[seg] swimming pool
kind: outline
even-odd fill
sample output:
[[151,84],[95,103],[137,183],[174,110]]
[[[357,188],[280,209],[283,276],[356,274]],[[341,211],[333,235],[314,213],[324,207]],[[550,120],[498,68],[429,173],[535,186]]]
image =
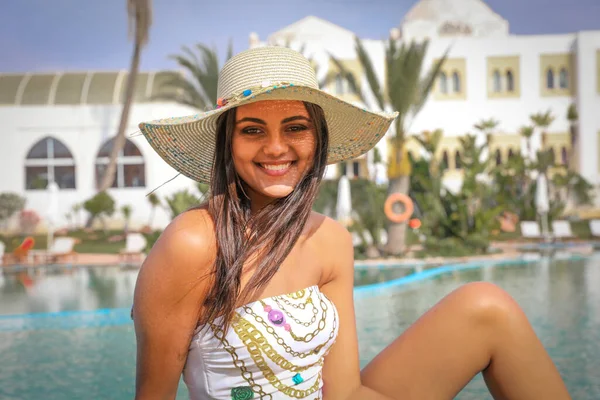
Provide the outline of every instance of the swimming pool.
[[[110,267],[48,271],[43,275],[5,274],[0,283],[0,321],[0,399],[77,399],[82,398],[105,399],[132,399],[135,374],[135,337],[128,313],[137,271]],[[437,276],[434,269],[416,275],[411,267],[356,268],[356,307],[360,346],[360,355],[363,365],[430,307],[445,295],[465,282],[483,280],[495,282],[514,296],[524,309],[566,381],[574,400],[600,400],[600,255],[577,260],[560,260],[544,258],[536,262],[481,267],[475,264]],[[477,377],[456,397],[461,400],[490,399],[481,378]],[[182,384],[177,399],[185,399],[188,395]],[[20,316],[24,313],[47,313]],[[382,279],[392,283],[378,284]]]

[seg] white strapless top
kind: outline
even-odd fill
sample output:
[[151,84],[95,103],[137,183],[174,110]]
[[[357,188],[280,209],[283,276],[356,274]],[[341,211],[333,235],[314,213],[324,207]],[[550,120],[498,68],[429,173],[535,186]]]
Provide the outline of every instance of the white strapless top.
[[197,328],[191,342],[183,376],[192,400],[225,399],[241,400],[252,399],[321,399],[323,382],[321,374],[324,357],[336,339],[338,328],[338,315],[334,305],[315,285],[294,293],[266,298],[237,308],[229,329],[225,334],[217,325],[204,325]]

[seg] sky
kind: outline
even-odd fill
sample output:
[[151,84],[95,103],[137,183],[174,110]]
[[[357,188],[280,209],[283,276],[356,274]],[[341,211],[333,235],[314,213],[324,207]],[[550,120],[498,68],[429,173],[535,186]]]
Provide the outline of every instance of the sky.
[[[416,0],[216,0],[152,0],[154,9],[153,23],[150,33],[150,42],[143,50],[141,70],[155,70],[176,67],[175,62],[168,57],[178,53],[183,45],[191,46],[199,42],[215,47],[221,55],[225,55],[227,43],[232,40],[235,53],[248,48],[249,32],[257,32],[262,41],[272,33],[308,15],[318,16],[352,31],[362,38],[386,39],[391,28],[399,26],[405,13],[415,4]],[[126,0],[0,0],[0,73],[54,71],[111,70],[128,69],[133,45],[128,36]],[[546,34],[575,32],[585,30],[600,30],[600,0],[486,0],[491,8],[509,21],[512,34]]]

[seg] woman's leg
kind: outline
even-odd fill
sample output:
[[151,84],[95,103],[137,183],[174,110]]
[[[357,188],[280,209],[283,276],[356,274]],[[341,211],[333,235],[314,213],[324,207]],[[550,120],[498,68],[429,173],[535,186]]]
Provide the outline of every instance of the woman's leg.
[[363,369],[361,376],[363,385],[393,399],[412,400],[433,400],[452,399],[481,370],[494,399],[527,400],[542,399],[546,400],[571,399],[556,368],[534,332],[522,310],[508,294],[493,284],[479,282],[468,284],[452,292],[426,313]]

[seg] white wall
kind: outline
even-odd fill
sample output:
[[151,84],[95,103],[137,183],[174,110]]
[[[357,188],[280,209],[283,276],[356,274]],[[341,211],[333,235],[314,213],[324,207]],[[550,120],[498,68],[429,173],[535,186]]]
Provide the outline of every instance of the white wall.
[[577,87],[578,95],[577,103],[579,114],[579,132],[581,139],[579,143],[579,157],[581,161],[580,170],[583,176],[596,184],[600,184],[600,163],[599,159],[600,145],[598,138],[600,130],[600,95],[597,90],[598,86],[597,77],[600,65],[597,66],[596,53],[600,48],[600,32],[579,32],[577,40],[577,71],[578,83]]
[[[0,167],[3,173],[0,179],[0,192],[14,192],[27,197],[26,208],[35,210],[42,216],[46,214],[47,195],[44,190],[25,190],[25,159],[32,146],[42,138],[50,136],[59,140],[66,145],[73,155],[76,168],[76,189],[64,189],[59,192],[60,213],[63,225],[68,223],[64,215],[71,210],[73,204],[87,200],[95,194],[95,161],[97,153],[104,142],[114,136],[118,126],[121,110],[119,106],[22,106],[20,107],[0,107],[0,121],[2,121],[4,142],[0,149]],[[117,209],[126,204],[133,206],[131,224],[139,226],[147,223],[150,211],[150,205],[146,198],[147,193],[175,176],[178,173],[165,163],[148,144],[144,137],[140,135],[131,139],[140,149],[145,161],[146,188],[134,188],[110,189],[109,193],[114,197],[117,203]],[[192,110],[176,104],[135,104],[130,115],[128,133],[138,132],[137,123],[159,118],[192,114]],[[193,182],[188,178],[181,176],[156,191],[161,198],[184,187],[194,188]],[[154,226],[164,226],[170,219],[166,212],[158,209],[154,222]],[[118,211],[113,218],[120,221],[121,215]],[[81,221],[85,218],[82,212]]]

